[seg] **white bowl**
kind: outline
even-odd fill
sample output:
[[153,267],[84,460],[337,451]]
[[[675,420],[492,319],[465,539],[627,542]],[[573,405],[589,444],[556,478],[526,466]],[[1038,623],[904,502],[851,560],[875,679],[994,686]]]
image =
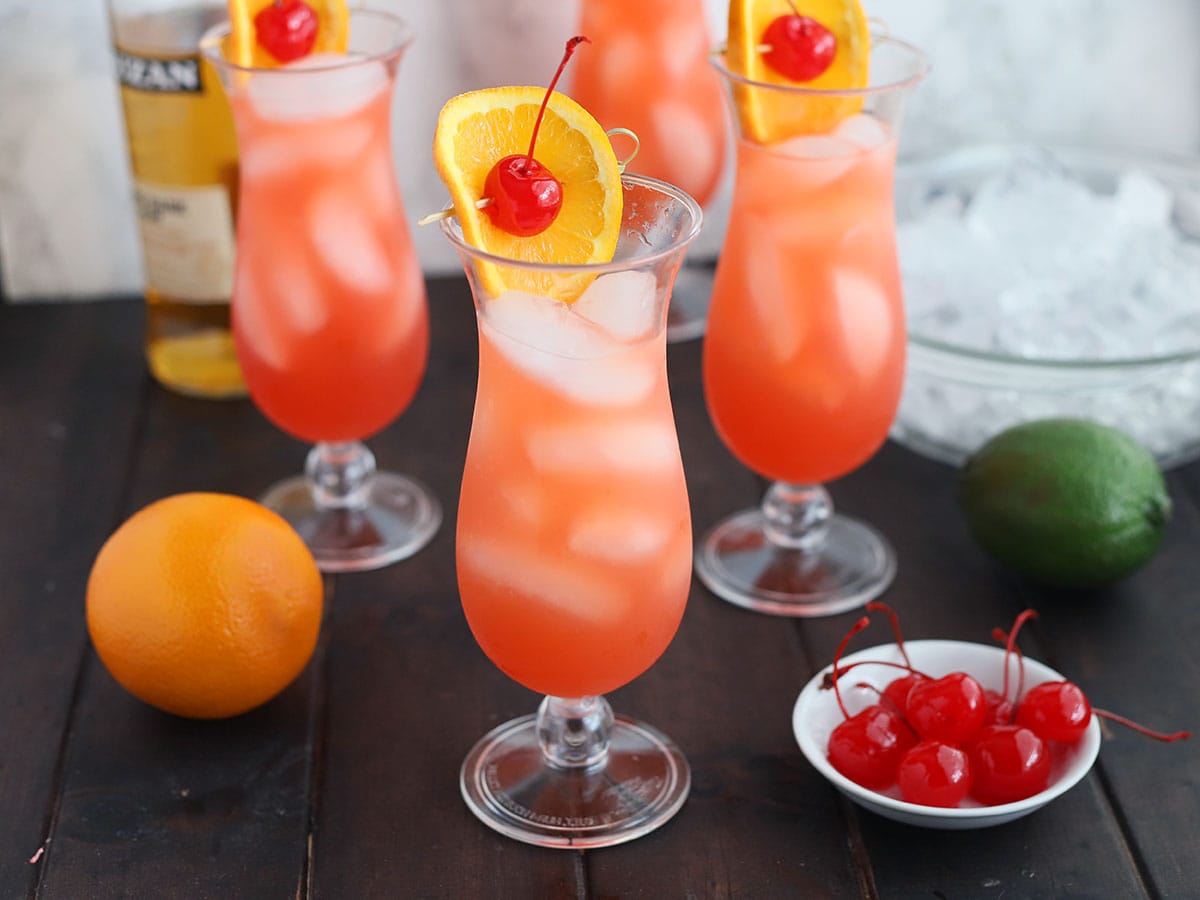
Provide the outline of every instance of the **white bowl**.
[[[958,808],[937,808],[902,801],[897,786],[881,792],[861,787],[837,771],[826,758],[829,735],[843,719],[833,689],[823,690],[820,683],[831,667],[826,667],[803,688],[793,709],[793,729],[801,750],[813,766],[842,793],[861,806],[886,818],[917,826],[954,830],[986,827],[1010,822],[1037,810],[1075,785],[1090,769],[1098,753],[1102,735],[1095,715],[1080,740],[1070,747],[1058,746],[1048,788],[1022,801],[986,807],[969,798]],[[1002,647],[948,640],[922,640],[905,642],[913,667],[935,678],[960,670],[975,677],[985,689],[1001,690],[1005,652]],[[841,677],[842,696],[851,715],[879,700],[873,691],[853,686],[862,681],[881,689],[904,672],[891,667],[864,665]],[[861,650],[842,659],[840,667],[861,660],[904,661],[895,643]],[[1046,681],[1065,680],[1063,676],[1041,663],[1025,657],[1025,690]],[[1017,666],[1015,655],[1010,665],[1010,692],[1015,689]]]

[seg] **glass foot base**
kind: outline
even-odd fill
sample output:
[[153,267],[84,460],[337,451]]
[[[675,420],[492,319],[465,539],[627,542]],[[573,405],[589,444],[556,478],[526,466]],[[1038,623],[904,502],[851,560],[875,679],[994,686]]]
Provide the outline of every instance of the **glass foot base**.
[[680,269],[676,277],[668,308],[666,339],[668,343],[678,343],[699,338],[705,333],[713,282],[713,268],[704,266],[689,266],[685,264]]
[[365,505],[343,508],[318,507],[315,503],[309,481],[303,475],[276,484],[259,499],[262,504],[278,513],[293,526],[311,550],[318,566],[324,572],[366,571],[379,568],[413,555],[430,541],[442,521],[441,505],[427,488],[413,478],[387,472],[375,472],[370,476]]
[[696,554],[695,569],[701,581],[716,595],[736,605],[772,615],[811,617],[832,615],[856,608],[881,594],[890,584],[897,568],[894,553],[885,539],[873,528],[855,520],[836,514],[830,518],[823,546],[809,552],[773,544],[764,533],[764,515],[758,510],[750,510],[723,520],[704,536]]
[[674,816],[685,802],[690,789],[690,769],[681,751],[669,739],[648,725],[617,715],[611,730],[607,760],[595,769],[572,769],[547,765],[539,741],[536,715],[529,715],[503,724],[486,735],[469,753],[460,772],[460,789],[469,808],[485,824],[510,838],[548,848],[595,848],[625,843],[653,831]]

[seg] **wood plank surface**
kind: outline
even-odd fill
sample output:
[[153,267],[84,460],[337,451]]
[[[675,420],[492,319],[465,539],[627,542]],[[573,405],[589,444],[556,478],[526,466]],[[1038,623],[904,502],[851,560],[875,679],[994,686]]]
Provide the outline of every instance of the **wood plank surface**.
[[[311,759],[313,673],[322,665],[319,653],[309,671],[273,702],[244,716],[213,722],[188,721],[147,707],[121,689],[90,652],[80,691],[42,885],[42,896],[107,898],[182,895],[203,898],[295,896],[305,877]],[[276,479],[300,471],[306,449],[268,424],[249,401],[210,401],[180,397],[156,386],[148,392],[142,430],[131,464],[122,519],[156,499],[185,491],[204,490],[255,496]]]
[[44,868],[43,845],[54,806],[63,737],[71,723],[72,701],[86,642],[83,608],[84,587],[98,543],[115,523],[146,382],[141,354],[141,310],[135,303],[99,303],[48,308],[0,306],[0,555],[0,827],[0,895],[20,897],[33,890]]
[[[837,641],[858,613],[800,622],[735,609],[695,582],[678,636],[654,668],[610,697],[615,711],[644,719],[677,740],[693,764],[693,795],[672,823],[629,845],[589,852],[536,849],[495,834],[470,815],[458,792],[458,766],[472,743],[501,721],[534,711],[539,698],[505,678],[476,647],[459,606],[454,567],[454,519],[474,396],[477,346],[469,290],[460,277],[430,282],[433,345],[427,377],[412,407],[370,444],[382,466],[426,481],[445,507],[443,530],[419,555],[380,571],[327,578],[326,620],[318,652],[303,676],[277,699],[253,713],[223,722],[190,722],[154,711],[120,690],[87,647],[82,604],[87,571],[102,540],[126,515],[164,494],[207,488],[256,497],[271,481],[300,471],[306,448],[269,425],[248,401],[218,403],[177,397],[147,383],[140,351],[140,303],[0,308],[0,500],[6,518],[0,539],[0,805],[0,896],[52,898],[165,897],[542,897],[555,898],[672,897],[1192,897],[1200,880],[1195,824],[1200,802],[1200,741],[1165,746],[1114,728],[1106,736],[1098,767],[1079,786],[1043,810],[1006,826],[970,832],[935,832],[890,823],[843,800],[802,758],[790,730],[790,709],[804,682],[828,664]],[[1145,569],[1110,589],[1078,596],[1036,589],[992,563],[971,541],[953,498],[953,470],[890,443],[862,469],[831,486],[837,508],[868,520],[893,540],[901,567],[887,599],[900,611],[908,638],[950,637],[983,642],[1027,605],[1041,612],[1021,645],[1081,684],[1095,703],[1163,728],[1195,728],[1200,669],[1194,649],[1200,641],[1200,462],[1169,475],[1176,512],[1162,549]],[[700,382],[700,342],[670,347],[668,363],[696,536],[724,515],[757,503],[764,485],[726,452],[707,418]],[[855,647],[891,640],[882,619]],[[50,835],[37,864],[27,861]]]

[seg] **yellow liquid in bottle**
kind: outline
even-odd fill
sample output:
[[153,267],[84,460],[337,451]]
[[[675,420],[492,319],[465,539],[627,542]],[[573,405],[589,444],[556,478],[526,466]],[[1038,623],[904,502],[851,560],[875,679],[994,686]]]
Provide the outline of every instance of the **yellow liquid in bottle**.
[[121,88],[145,268],[147,312],[146,351],[151,372],[162,384],[182,393],[208,397],[243,396],[245,388],[234,352],[230,316],[238,169],[236,140],[230,109],[216,72],[191,49],[178,51],[182,35],[195,35],[181,42],[192,49],[212,13],[196,8],[114,20]]

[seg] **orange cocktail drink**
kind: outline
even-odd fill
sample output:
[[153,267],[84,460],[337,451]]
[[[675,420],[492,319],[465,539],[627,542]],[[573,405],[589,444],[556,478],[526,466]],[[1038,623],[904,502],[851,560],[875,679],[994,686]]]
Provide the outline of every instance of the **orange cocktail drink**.
[[[361,440],[383,429],[409,405],[423,377],[428,347],[428,324],[423,279],[407,229],[405,212],[393,172],[389,134],[391,87],[387,70],[381,65],[346,73],[286,70],[261,74],[250,88],[231,97],[242,153],[234,323],[237,351],[252,398],[261,411],[280,428],[309,443]],[[311,91],[311,101],[300,101],[301,93]]]
[[894,241],[892,178],[895,149],[894,134],[863,117],[832,135],[765,146],[742,138],[738,145],[737,188],[714,291],[720,301],[714,305],[704,361],[704,381],[708,408],[721,438],[743,464],[771,480],[810,485],[833,480],[862,465],[884,441],[898,404],[904,368],[905,323]]
[[925,74],[921,52],[897,40],[870,37],[861,10],[847,1],[842,18],[806,19],[793,47],[781,22],[797,18],[784,3],[731,11],[731,49],[713,63],[726,82],[738,130],[736,176],[730,220],[717,269],[703,360],[704,389],[709,412],[719,436],[744,465],[773,482],[760,507],[722,520],[700,541],[696,573],[715,594],[736,604],[772,614],[806,616],[834,614],[863,604],[886,589],[895,572],[895,558],[886,541],[871,526],[835,513],[824,485],[865,464],[884,442],[898,405],[904,372],[906,333],[895,238],[892,192],[900,109],[905,95]]
[[412,401],[424,373],[428,348],[428,322],[423,277],[415,255],[391,158],[390,116],[396,71],[411,34],[403,21],[383,13],[360,9],[348,18],[347,52],[308,53],[284,64],[266,65],[261,47],[254,49],[253,65],[237,62],[240,36],[221,26],[207,33],[201,50],[220,74],[233,111],[240,157],[240,189],[232,315],[236,351],[253,402],[276,426],[314,445],[304,475],[272,487],[261,501],[285,517],[306,540],[322,570],[338,571],[376,568],[409,555],[428,542],[440,520],[440,508],[424,486],[405,476],[375,471],[374,457],[361,441],[391,423]]
[[[533,691],[563,697],[598,695],[624,685],[652,665],[671,640],[683,614],[691,573],[691,533],[688,502],[668,392],[663,328],[656,318],[656,284],[651,273],[603,274],[572,307],[528,294],[503,295],[479,304],[480,370],[475,415],[462,484],[457,543],[458,575],[464,613],[481,648],[503,672]],[[613,333],[586,316],[604,317],[600,304],[627,308],[636,319]]]
[[463,259],[475,299],[480,345],[478,389],[458,511],[457,568],[462,607],[476,641],[496,666],[529,689],[546,695],[537,713],[501,724],[477,743],[462,766],[461,787],[468,805],[481,820],[508,836],[543,846],[574,848],[621,843],[646,833],[674,816],[687,797],[691,775],[684,755],[667,737],[645,723],[614,714],[602,694],[627,684],[657,661],[680,625],[690,587],[692,539],[688,498],[668,389],[665,327],[671,286],[686,247],[700,230],[701,210],[686,194],[653,179],[626,174],[616,186],[625,202],[613,261],[579,265],[517,261],[469,245],[455,223],[442,226]]
[[[639,149],[627,169],[677,185],[704,206],[712,197],[725,171],[728,131],[720,82],[708,62],[712,44],[702,0],[583,0],[580,9],[580,31],[591,38],[592,45],[576,59],[570,93],[607,129],[627,128],[638,136]],[[692,339],[703,333],[711,288],[711,271],[686,265],[676,283],[668,319],[668,342]]]

